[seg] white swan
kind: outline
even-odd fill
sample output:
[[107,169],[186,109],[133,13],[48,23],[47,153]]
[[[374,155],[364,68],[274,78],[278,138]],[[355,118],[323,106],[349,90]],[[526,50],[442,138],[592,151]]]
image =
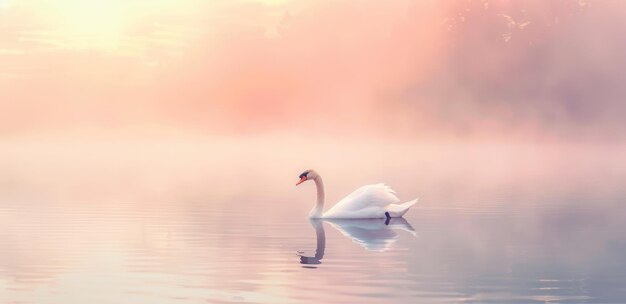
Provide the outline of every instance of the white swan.
[[307,170],[300,175],[300,181],[295,185],[298,185],[308,180],[314,180],[317,190],[317,201],[315,206],[309,214],[309,218],[324,218],[347,219],[370,218],[383,218],[402,217],[408,210],[413,205],[417,202],[417,199],[400,204],[397,204],[399,200],[392,189],[383,184],[367,185],[358,189],[341,200],[329,210],[323,213],[325,197],[324,185],[320,176],[315,170]]

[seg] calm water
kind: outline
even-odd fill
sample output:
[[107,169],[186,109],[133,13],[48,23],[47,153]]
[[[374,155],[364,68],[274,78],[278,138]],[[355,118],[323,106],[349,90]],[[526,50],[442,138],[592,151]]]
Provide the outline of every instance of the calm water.
[[[179,174],[171,181],[179,191],[151,192],[163,195],[137,197],[129,194],[114,196],[93,184],[106,183],[108,188],[119,189],[138,188],[137,181],[106,171],[121,182],[112,186],[110,179],[90,181],[87,192],[94,193],[91,197],[80,191],[81,166],[51,165],[44,172],[40,163],[29,167],[22,158],[5,163],[2,184],[4,195],[0,207],[0,303],[366,303],[622,303],[626,301],[626,224],[625,192],[618,187],[602,187],[618,175],[609,166],[581,166],[581,177],[574,178],[570,171],[559,180],[552,174],[567,165],[559,164],[545,172],[528,175],[528,171],[504,170],[508,176],[519,176],[503,182],[488,183],[489,178],[478,173],[472,178],[444,178],[438,175],[436,181],[408,181],[408,168],[394,167],[400,176],[387,181],[406,200],[418,195],[422,199],[403,219],[377,220],[311,221],[305,218],[314,200],[313,185],[293,186],[300,172],[288,166],[267,175],[280,175],[271,180],[274,188],[248,187],[246,181],[264,184],[262,178],[233,166],[240,184],[229,188],[214,181],[200,190],[195,187],[198,177]],[[356,175],[346,176],[331,171],[326,179],[331,203],[366,179]],[[40,174],[51,175],[59,173],[58,190],[53,192],[55,181],[47,176],[45,183],[35,178]],[[469,170],[474,164],[459,168],[463,173],[495,170]],[[206,176],[213,174],[201,165],[194,164]],[[392,173],[378,172],[384,178]],[[131,168],[140,173],[144,167]]]

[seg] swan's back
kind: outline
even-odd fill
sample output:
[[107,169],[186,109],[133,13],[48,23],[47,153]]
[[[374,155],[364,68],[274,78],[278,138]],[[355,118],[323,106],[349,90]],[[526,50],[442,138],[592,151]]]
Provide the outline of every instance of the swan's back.
[[361,213],[367,214],[372,212],[372,208],[378,210],[392,204],[399,202],[399,200],[392,189],[381,183],[380,184],[368,185],[359,188],[341,200],[330,209],[324,213],[324,218],[337,218],[341,217],[348,218],[359,218]]

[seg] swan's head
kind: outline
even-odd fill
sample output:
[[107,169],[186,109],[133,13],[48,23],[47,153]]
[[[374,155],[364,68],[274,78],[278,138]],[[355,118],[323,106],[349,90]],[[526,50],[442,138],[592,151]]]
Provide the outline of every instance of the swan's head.
[[296,186],[308,180],[312,180],[318,177],[318,175],[316,171],[310,169],[305,171],[301,174],[299,176],[300,179]]

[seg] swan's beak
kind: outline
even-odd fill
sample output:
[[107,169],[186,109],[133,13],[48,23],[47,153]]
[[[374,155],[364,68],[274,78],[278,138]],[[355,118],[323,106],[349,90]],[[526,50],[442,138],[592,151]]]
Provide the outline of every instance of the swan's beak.
[[300,180],[296,185],[296,186],[302,183],[308,179],[306,178],[308,177],[304,176],[303,177],[302,176]]

